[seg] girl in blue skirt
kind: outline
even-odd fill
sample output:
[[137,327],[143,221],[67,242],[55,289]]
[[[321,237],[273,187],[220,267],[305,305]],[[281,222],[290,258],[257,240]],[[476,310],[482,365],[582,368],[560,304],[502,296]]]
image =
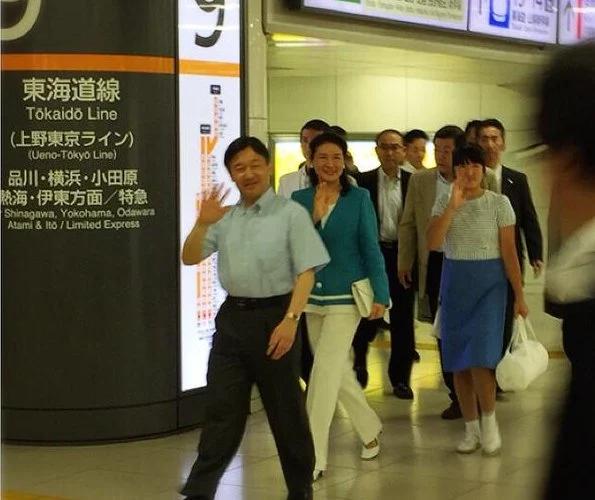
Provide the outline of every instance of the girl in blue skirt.
[[[456,450],[460,453],[472,453],[482,447],[485,455],[497,455],[501,447],[501,439],[495,415],[496,380],[494,370],[501,358],[508,277],[515,293],[515,315],[527,316],[528,310],[524,300],[521,273],[515,246],[515,214],[507,197],[481,188],[486,169],[482,150],[473,145],[463,147],[455,152],[453,161],[455,177],[451,193],[438,199],[433,209],[428,232],[428,246],[430,250],[444,249],[445,256],[440,297],[440,329],[444,370],[454,372],[455,387],[465,421],[466,435]],[[481,427],[478,415],[477,399],[481,410]]]

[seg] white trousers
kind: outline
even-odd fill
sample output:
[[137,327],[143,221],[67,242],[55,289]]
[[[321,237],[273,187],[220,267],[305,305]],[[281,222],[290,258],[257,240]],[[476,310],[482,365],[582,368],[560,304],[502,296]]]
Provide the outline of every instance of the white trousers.
[[363,391],[356,378],[350,357],[351,344],[361,317],[354,306],[352,313],[337,313],[326,315],[307,313],[306,317],[310,342],[314,356],[314,362],[307,390],[306,406],[312,432],[316,459],[315,469],[326,470],[327,464],[329,433],[334,413],[338,402],[342,404],[349,415],[355,430],[364,445],[374,440],[382,429],[381,421],[367,401]]

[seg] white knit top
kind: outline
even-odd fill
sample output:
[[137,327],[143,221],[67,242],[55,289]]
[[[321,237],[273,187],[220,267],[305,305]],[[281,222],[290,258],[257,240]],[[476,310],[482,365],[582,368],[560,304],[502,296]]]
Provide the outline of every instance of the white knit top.
[[[501,257],[500,249],[499,228],[515,225],[516,219],[515,214],[507,196],[485,190],[483,195],[476,199],[468,200],[465,205],[458,209],[452,219],[450,227],[446,236],[444,248],[445,257],[454,260],[483,260],[496,259]],[[432,216],[442,216],[449,202],[450,194],[438,198],[432,210]]]

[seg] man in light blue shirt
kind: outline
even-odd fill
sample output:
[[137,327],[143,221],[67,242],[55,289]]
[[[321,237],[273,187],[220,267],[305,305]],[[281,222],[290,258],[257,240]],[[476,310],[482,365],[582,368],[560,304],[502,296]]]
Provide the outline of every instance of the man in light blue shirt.
[[220,479],[240,445],[249,409],[252,386],[257,383],[277,446],[285,479],[289,492],[288,500],[311,499],[314,452],[302,391],[299,382],[299,337],[296,342],[297,325],[314,283],[314,272],[329,262],[329,256],[306,210],[298,204],[275,194],[270,186],[269,154],[263,143],[254,137],[242,137],[232,142],[225,153],[225,164],[241,195],[241,201],[234,207],[223,207],[224,195],[220,186],[214,189],[203,199],[196,224],[184,243],[182,258],[184,264],[194,265],[218,251],[218,270],[221,283],[229,295],[218,313],[208,372],[206,421],[199,446],[199,455],[182,490],[187,499],[213,500]]

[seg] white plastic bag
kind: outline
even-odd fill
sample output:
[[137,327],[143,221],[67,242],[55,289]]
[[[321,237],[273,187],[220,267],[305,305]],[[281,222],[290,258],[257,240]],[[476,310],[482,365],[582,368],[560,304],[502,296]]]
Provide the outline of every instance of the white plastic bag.
[[519,317],[515,322],[513,334],[505,355],[496,367],[496,377],[499,387],[505,391],[518,391],[526,389],[539,375],[546,371],[549,359],[547,350],[537,339],[529,319]]

